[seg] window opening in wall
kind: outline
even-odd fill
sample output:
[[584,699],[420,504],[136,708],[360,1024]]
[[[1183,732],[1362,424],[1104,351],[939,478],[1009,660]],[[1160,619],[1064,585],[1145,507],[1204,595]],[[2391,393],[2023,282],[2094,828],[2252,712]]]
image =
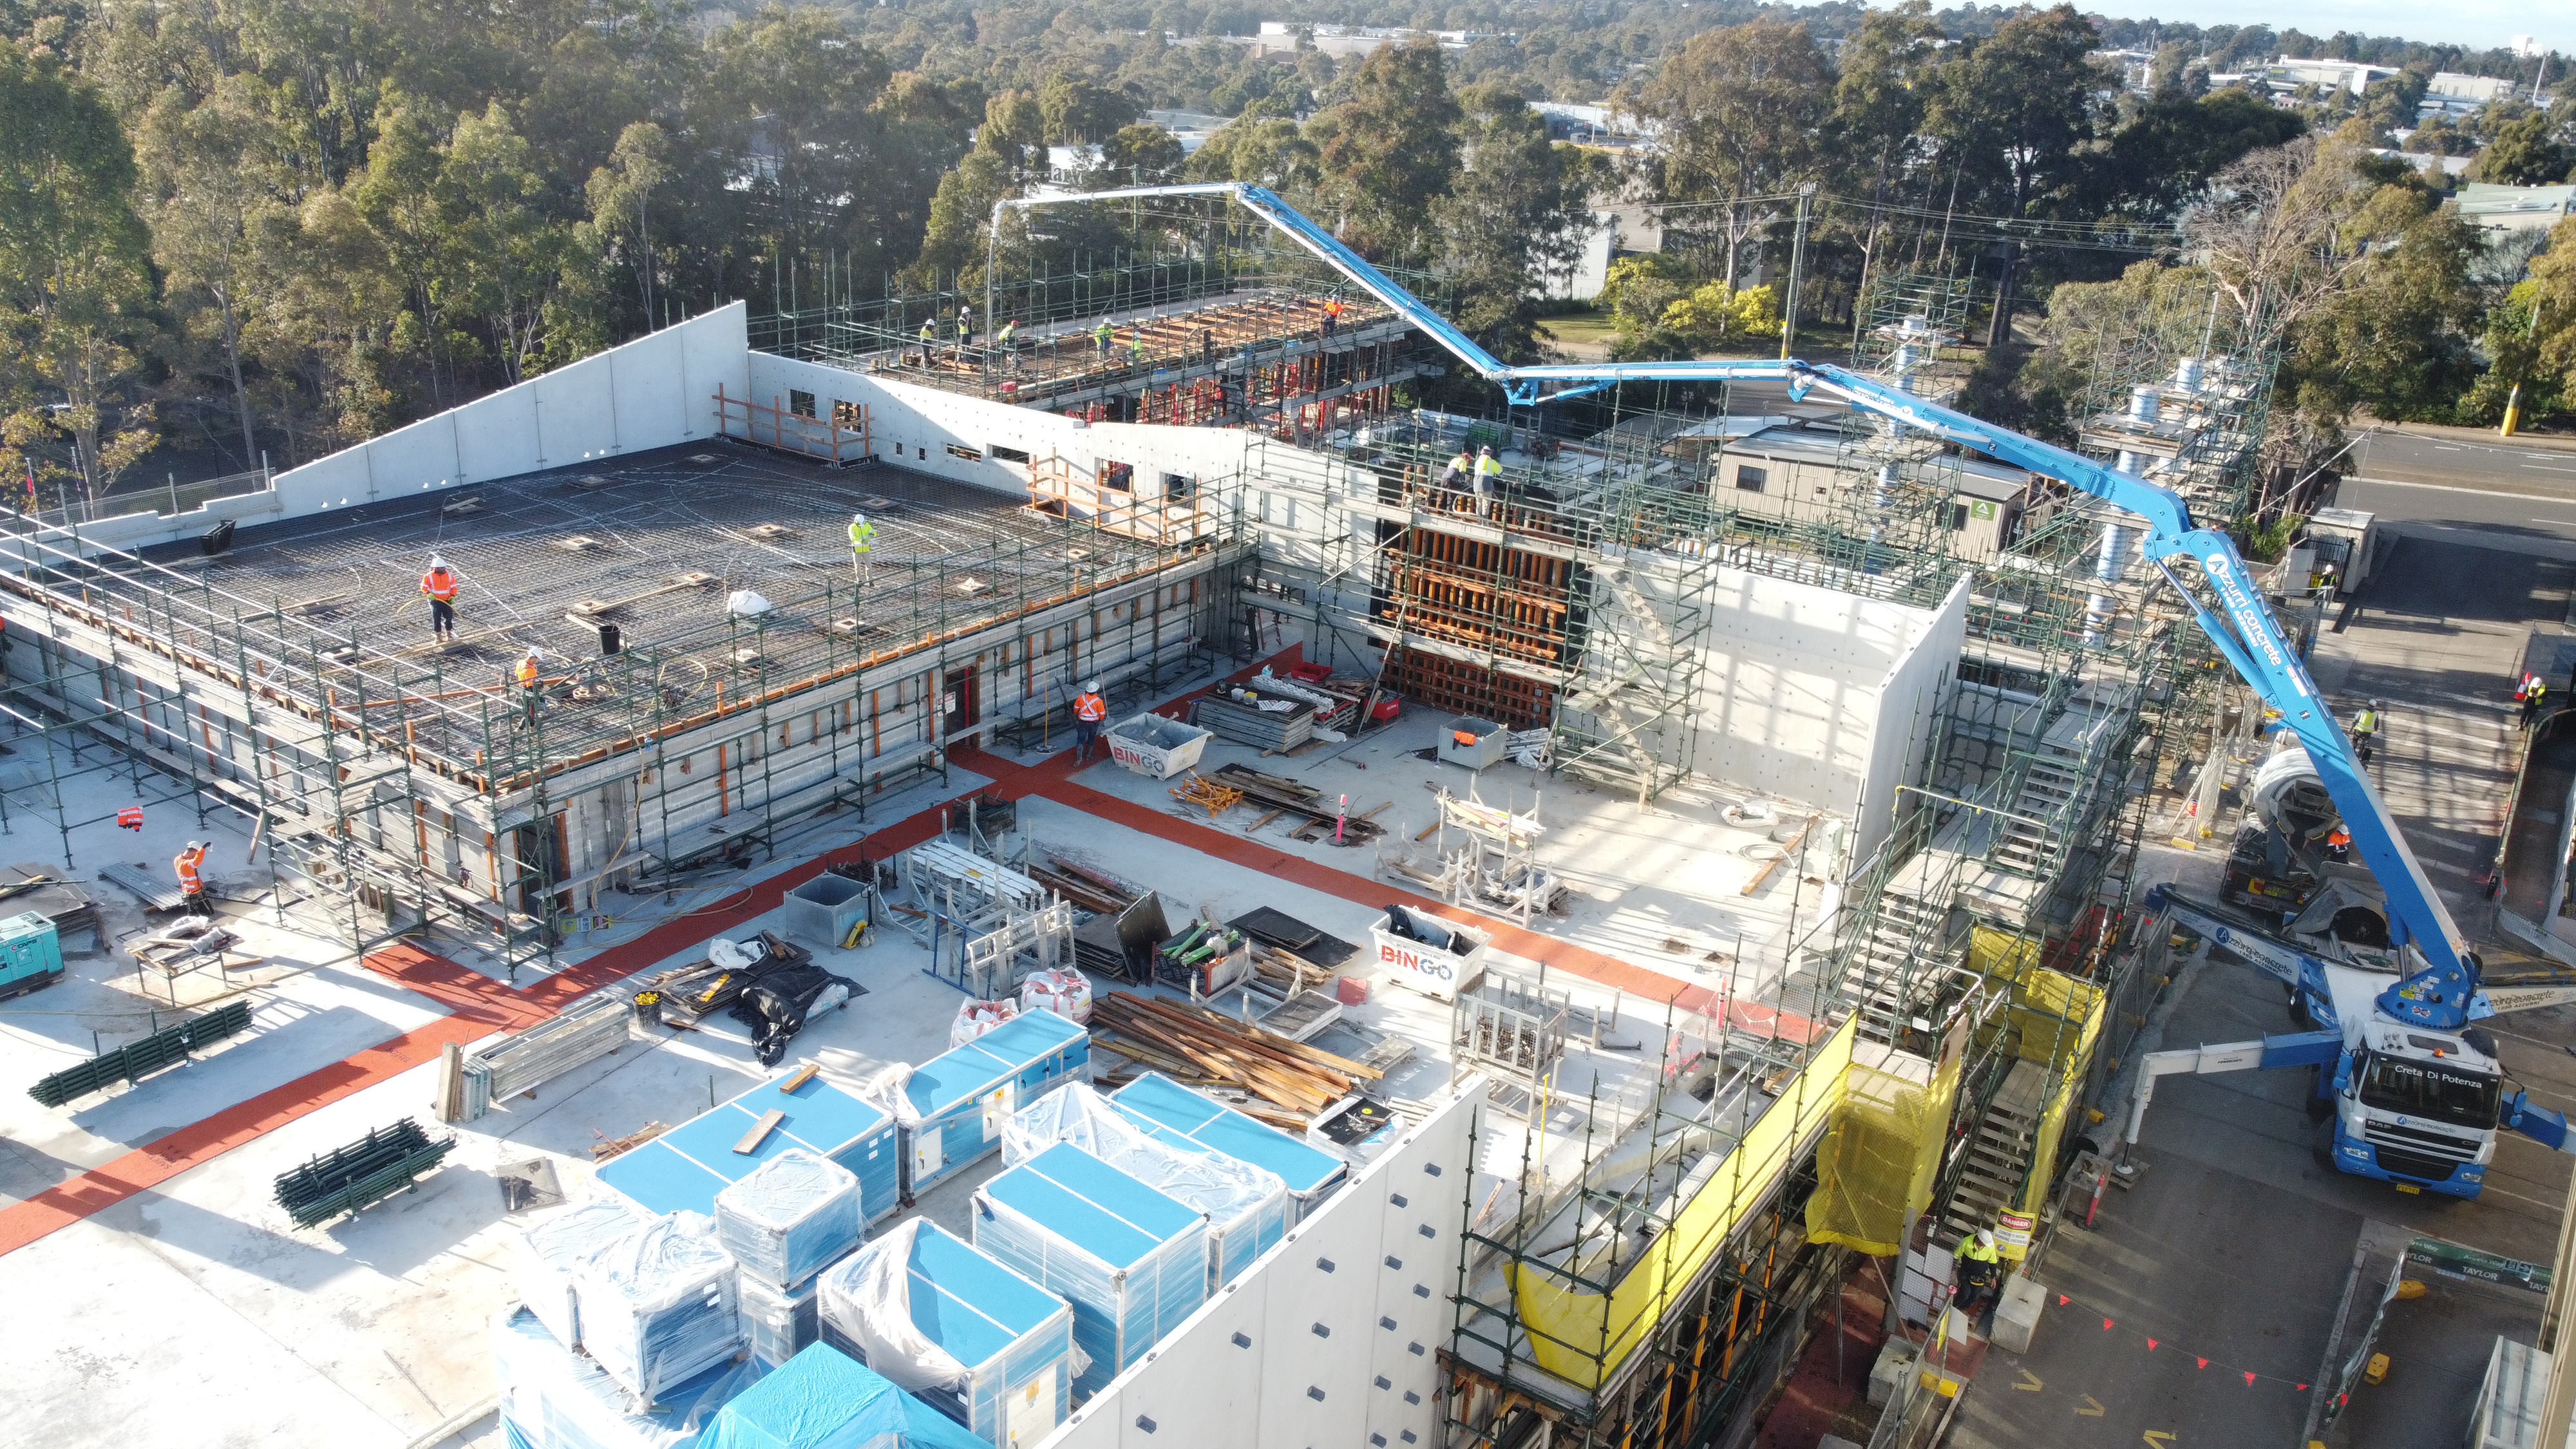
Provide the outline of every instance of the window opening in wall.
[[1195,488],[1195,479],[1187,475],[1166,472],[1162,477],[1164,498],[1175,501],[1185,500],[1192,496]]
[[1133,492],[1133,466],[1128,463],[1103,460],[1099,465],[1098,474],[1099,486],[1105,489],[1126,492]]
[[837,399],[832,403],[832,421],[836,426],[855,429],[861,427],[865,421],[865,410],[863,405]]
[[1019,449],[998,445],[989,445],[987,451],[990,457],[996,461],[1022,465],[1027,465],[1032,461],[1030,453]]
[[1734,485],[1738,490],[1759,493],[1763,492],[1767,481],[1767,469],[1739,464],[1735,470]]
[[791,390],[789,394],[789,410],[794,415],[809,418],[817,417],[817,396],[811,392]]
[[945,450],[949,455],[966,461],[979,462],[985,461],[982,450],[955,443],[945,444]]

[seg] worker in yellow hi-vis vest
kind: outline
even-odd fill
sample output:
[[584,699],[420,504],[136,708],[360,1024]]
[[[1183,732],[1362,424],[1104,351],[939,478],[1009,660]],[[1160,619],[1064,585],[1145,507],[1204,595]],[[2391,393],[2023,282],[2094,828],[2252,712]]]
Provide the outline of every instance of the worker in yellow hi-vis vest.
[[867,567],[876,530],[862,512],[854,512],[848,530],[849,545],[853,554],[854,578],[864,587],[867,581]]

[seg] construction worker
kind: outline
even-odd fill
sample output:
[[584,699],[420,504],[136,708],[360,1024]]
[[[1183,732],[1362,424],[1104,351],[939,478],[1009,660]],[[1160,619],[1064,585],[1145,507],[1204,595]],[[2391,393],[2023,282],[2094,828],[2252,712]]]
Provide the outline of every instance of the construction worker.
[[1336,335],[1345,304],[1337,297],[1324,303],[1321,337],[1328,342]]
[[2547,691],[2547,685],[2535,675],[2531,678],[2523,697],[2522,723],[2527,729],[2541,716]]
[[1104,317],[1098,323],[1092,333],[1097,352],[1104,361],[1108,358],[1113,346],[1114,332],[1108,319]]
[[144,822],[144,813],[140,805],[129,805],[119,810],[116,817],[119,827],[128,830],[138,832],[142,829]]
[[1130,356],[1132,365],[1143,366],[1145,359],[1145,339],[1141,326],[1130,333]]
[[1992,1229],[1981,1229],[1963,1236],[1954,1253],[1954,1306],[1965,1316],[1972,1330],[1977,1327],[1980,1315],[1998,1300],[2002,1275],[2001,1262],[1995,1234]]
[[2328,859],[2337,863],[2349,861],[2352,839],[2348,830],[2339,825],[2328,836],[2326,842],[2326,852]]
[[2373,698],[2356,714],[2350,732],[2356,755],[2361,764],[2367,765],[2370,761],[2376,735],[2379,731],[2382,702]]
[[203,865],[208,849],[205,843],[191,840],[174,859],[174,869],[189,912],[211,916],[214,910],[205,891]]
[[957,338],[961,350],[971,341],[974,325],[973,311],[969,305],[961,303],[957,318]]
[[854,512],[848,527],[849,546],[853,554],[854,575],[863,585],[866,581],[866,566],[872,547],[875,529],[862,512]]
[[1005,321],[997,334],[997,343],[1004,356],[1006,370],[1016,373],[1019,367],[1017,348],[1018,324],[1016,318]]
[[532,727],[537,723],[542,699],[542,655],[539,649],[532,646],[514,668],[514,680],[523,693],[525,723]]
[[917,335],[919,347],[919,365],[926,369],[930,367],[936,343],[936,331],[934,322],[925,319]]
[[459,578],[442,557],[433,554],[420,585],[420,592],[430,600],[434,642],[453,643],[456,619],[454,603],[461,586]]
[[1476,465],[1476,461],[1463,444],[1457,454],[1449,461],[1439,479],[1439,494],[1435,501],[1436,505],[1444,509],[1454,506],[1454,500],[1467,491]]
[[1073,703],[1076,737],[1076,764],[1086,762],[1091,744],[1099,734],[1107,712],[1106,701],[1099,692],[1099,680],[1086,680]]
[[1493,499],[1500,489],[1502,466],[1488,445],[1481,448],[1475,463],[1475,490],[1479,514],[1490,516],[1493,510]]

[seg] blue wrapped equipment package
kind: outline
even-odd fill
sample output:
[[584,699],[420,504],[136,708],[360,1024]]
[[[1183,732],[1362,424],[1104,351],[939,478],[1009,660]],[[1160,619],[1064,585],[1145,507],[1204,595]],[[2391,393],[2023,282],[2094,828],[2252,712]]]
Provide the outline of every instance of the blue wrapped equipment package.
[[1062,1084],[1088,1076],[1089,1031],[1052,1012],[1038,1011],[1022,1015],[909,1071],[894,1092],[893,1105],[902,1123],[905,1147],[903,1179],[906,1193],[917,1196],[1000,1147],[1003,1126],[1015,1111]]
[[[900,1207],[899,1126],[890,1111],[815,1075],[789,1091],[795,1072],[787,1072],[598,1167],[597,1179],[651,1215],[683,1210],[712,1214],[717,1193],[773,1158],[790,1150],[809,1151],[831,1159],[860,1178],[863,1221],[873,1222],[892,1214]],[[782,1117],[751,1154],[735,1154],[731,1148],[773,1109]]]
[[1016,1166],[1059,1142],[1070,1143],[1208,1218],[1209,1286],[1211,1294],[1235,1278],[1262,1253],[1285,1237],[1291,1205],[1285,1184],[1275,1173],[1217,1152],[1177,1133],[1154,1133],[1085,1084],[1076,1083],[1017,1111],[1004,1130],[1004,1162]]
[[1226,1107],[1158,1073],[1145,1072],[1111,1095],[1111,1100],[1158,1136],[1179,1137],[1274,1173],[1285,1182],[1294,1207],[1293,1221],[1300,1221],[1348,1177],[1349,1163],[1253,1118]]
[[699,1449],[988,1449],[967,1432],[877,1374],[825,1344],[815,1344],[723,1406],[699,1442]]
[[858,1177],[826,1157],[794,1148],[775,1156],[717,1194],[714,1206],[719,1240],[746,1277],[758,1277],[772,1287],[785,1288],[803,1284],[859,1243],[862,1230]]
[[524,1304],[567,1350],[580,1345],[573,1270],[590,1253],[639,1229],[649,1219],[620,1199],[605,1197],[550,1213],[526,1226],[515,1235],[514,1284]]
[[575,1270],[575,1289],[585,1349],[600,1366],[643,1401],[653,1401],[664,1386],[682,1382],[736,1355],[742,1347],[734,1262],[720,1245],[711,1219],[683,1211],[665,1216],[591,1253]]
[[566,1350],[531,1311],[503,1315],[493,1334],[501,1422],[509,1442],[547,1449],[686,1449],[697,1442],[721,1407],[755,1383],[765,1370],[753,1363],[726,1360],[685,1381],[664,1388],[645,1412],[636,1413],[628,1392],[593,1361]]
[[850,1353],[902,1388],[965,1424],[979,1441],[1002,1449],[1035,1443],[1069,1412],[1074,1363],[1071,1308],[1064,1300],[926,1219],[912,1219],[879,1237],[821,1276],[825,1342]]
[[746,1342],[753,1357],[774,1368],[820,1338],[819,1297],[820,1276],[797,1289],[781,1289],[767,1284],[754,1274],[742,1273],[738,1280],[739,1309]]
[[1207,1296],[1207,1229],[1204,1216],[1072,1145],[1060,1143],[991,1179],[974,1194],[974,1244],[992,1257],[1065,1298],[1073,1309],[1073,1343],[1087,1359],[1074,1379],[1077,1392],[1094,1394],[1203,1304]]

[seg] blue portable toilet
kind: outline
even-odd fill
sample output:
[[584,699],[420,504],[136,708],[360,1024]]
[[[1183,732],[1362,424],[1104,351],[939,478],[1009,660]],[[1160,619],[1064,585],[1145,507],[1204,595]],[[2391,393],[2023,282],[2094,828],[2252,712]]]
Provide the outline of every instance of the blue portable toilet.
[[1160,1074],[1147,1071],[1110,1097],[1142,1125],[1175,1134],[1196,1144],[1275,1173],[1286,1182],[1299,1221],[1348,1177],[1346,1160],[1316,1148],[1258,1120],[1224,1106]]
[[[859,1178],[861,1218],[870,1224],[895,1212],[900,1204],[899,1130],[891,1115],[816,1076],[790,1092],[784,1088],[787,1072],[598,1167],[597,1179],[652,1215],[685,1210],[714,1216],[715,1195],[782,1153],[800,1149],[829,1159]],[[736,1154],[732,1148],[772,1109],[785,1114],[753,1154]]]
[[1072,1316],[1066,1301],[923,1217],[902,1222],[825,1272],[820,1281],[823,1341],[843,1350],[959,1421],[996,1449],[1034,1445],[1070,1412]]
[[1085,1396],[1096,1393],[1202,1305],[1208,1292],[1206,1216],[1070,1144],[1060,1143],[993,1178],[975,1193],[973,1226],[976,1247],[1067,1300],[1073,1309],[1073,1338],[1090,1360],[1074,1387]]
[[1089,1031],[1052,1012],[1035,1011],[1020,1016],[911,1070],[902,1087],[912,1118],[904,1126],[904,1196],[912,1198],[999,1149],[1004,1124],[1017,1106],[1060,1084],[1088,1075]]

